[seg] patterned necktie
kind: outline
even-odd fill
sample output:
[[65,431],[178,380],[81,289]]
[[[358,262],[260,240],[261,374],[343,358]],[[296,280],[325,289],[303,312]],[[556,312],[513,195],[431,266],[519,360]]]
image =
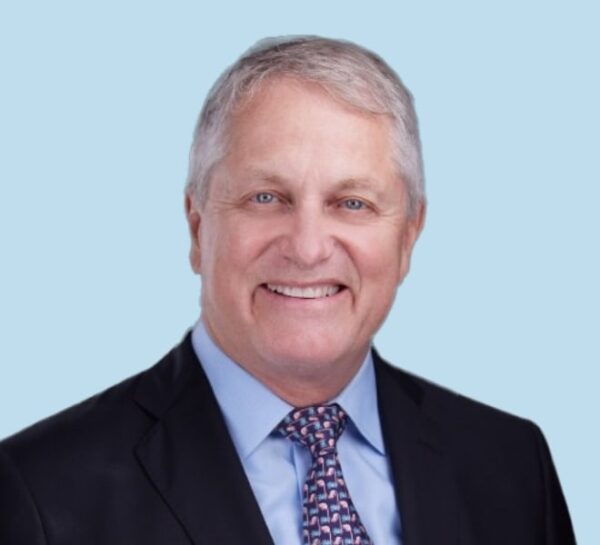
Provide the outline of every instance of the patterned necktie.
[[343,477],[336,446],[336,442],[345,428],[347,416],[338,404],[323,406],[313,406],[291,411],[278,426],[277,431],[292,440],[308,448],[313,459],[303,489],[303,539],[305,545],[373,545],[360,519],[351,499]]

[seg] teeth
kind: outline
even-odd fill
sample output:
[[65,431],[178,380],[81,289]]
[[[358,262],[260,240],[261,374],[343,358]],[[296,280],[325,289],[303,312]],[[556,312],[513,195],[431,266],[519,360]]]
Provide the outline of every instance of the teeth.
[[301,288],[281,285],[267,284],[268,289],[273,292],[290,297],[310,299],[313,299],[332,296],[339,292],[340,287],[331,285],[327,286],[320,286]]

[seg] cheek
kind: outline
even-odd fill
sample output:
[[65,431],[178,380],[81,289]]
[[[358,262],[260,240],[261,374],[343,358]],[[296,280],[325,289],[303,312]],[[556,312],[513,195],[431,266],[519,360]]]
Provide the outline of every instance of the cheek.
[[213,217],[211,223],[204,228],[201,239],[202,245],[202,258],[205,263],[210,265],[211,269],[227,268],[231,266],[232,262],[240,258],[243,252],[245,238],[239,234],[245,232],[231,222],[226,221],[222,218]]
[[204,236],[202,270],[207,282],[216,288],[220,294],[238,294],[253,289],[257,281],[261,256],[266,246],[265,242],[268,232],[264,229],[255,229],[251,224],[236,222],[222,222]]
[[364,237],[361,244],[355,244],[353,248],[353,254],[354,260],[357,265],[363,283],[370,283],[370,288],[376,291],[387,291],[391,286],[397,286],[401,263],[398,237],[391,234],[383,234],[379,233],[379,235]]

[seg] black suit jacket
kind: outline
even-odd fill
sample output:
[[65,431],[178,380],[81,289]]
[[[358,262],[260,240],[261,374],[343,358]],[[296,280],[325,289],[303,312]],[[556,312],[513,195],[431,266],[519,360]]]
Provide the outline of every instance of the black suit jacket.
[[[0,443],[0,545],[238,545],[264,545],[273,544],[208,382],[196,358],[189,337],[152,368],[84,402],[46,420]],[[464,398],[389,366],[375,354],[376,378],[384,438],[390,457],[406,545],[566,545],[574,543],[571,525],[560,486],[545,441],[535,425]]]

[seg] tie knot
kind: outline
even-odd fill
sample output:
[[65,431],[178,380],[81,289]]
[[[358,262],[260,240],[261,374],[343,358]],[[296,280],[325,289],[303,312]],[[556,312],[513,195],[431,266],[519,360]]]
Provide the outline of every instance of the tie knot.
[[311,406],[292,410],[277,427],[278,432],[292,440],[303,445],[309,449],[313,457],[319,456],[335,450],[337,440],[345,428],[347,416],[338,404],[319,406]]

